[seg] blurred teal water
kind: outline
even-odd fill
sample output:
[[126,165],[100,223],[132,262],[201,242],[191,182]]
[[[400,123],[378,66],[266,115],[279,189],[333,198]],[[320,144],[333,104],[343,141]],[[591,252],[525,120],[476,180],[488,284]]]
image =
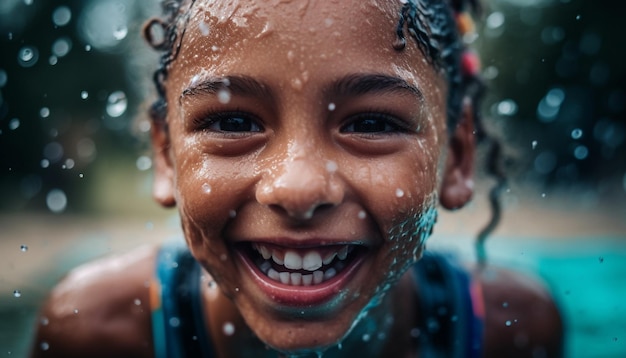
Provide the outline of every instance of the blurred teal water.
[[[560,307],[565,320],[566,332],[566,357],[575,358],[626,358],[626,238],[606,237],[589,237],[583,238],[560,240],[519,239],[510,240],[499,238],[489,243],[488,250],[492,262],[540,276],[547,282]],[[26,304],[22,307],[5,310],[0,303],[0,356],[25,357],[32,333],[32,328],[36,319],[37,304]],[[83,256],[84,261],[89,258],[88,251],[83,246],[80,252],[68,253],[67,260],[77,263],[76,255]]]

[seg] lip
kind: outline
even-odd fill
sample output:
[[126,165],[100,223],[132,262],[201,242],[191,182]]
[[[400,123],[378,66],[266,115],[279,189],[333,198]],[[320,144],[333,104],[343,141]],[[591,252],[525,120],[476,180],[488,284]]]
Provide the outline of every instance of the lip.
[[236,255],[262,292],[273,301],[281,305],[294,307],[317,306],[328,302],[342,292],[347,286],[355,275],[359,270],[368,255],[365,253],[360,254],[356,257],[338,274],[334,277],[319,284],[308,286],[296,286],[284,284],[273,280],[263,273],[260,270],[251,260],[250,255],[246,254],[243,249],[236,249]]

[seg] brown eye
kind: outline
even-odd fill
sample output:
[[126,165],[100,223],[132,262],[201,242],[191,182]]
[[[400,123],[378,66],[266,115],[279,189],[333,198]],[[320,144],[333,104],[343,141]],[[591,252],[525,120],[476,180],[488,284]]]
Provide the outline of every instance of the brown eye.
[[380,133],[403,132],[402,128],[396,124],[396,120],[392,117],[385,114],[377,113],[370,114],[361,114],[354,117],[352,119],[348,124],[341,129],[342,132],[347,133]]
[[206,130],[217,132],[260,132],[263,130],[261,126],[251,115],[244,113],[233,112],[231,113],[219,113],[210,115],[203,119],[200,124],[200,128]]

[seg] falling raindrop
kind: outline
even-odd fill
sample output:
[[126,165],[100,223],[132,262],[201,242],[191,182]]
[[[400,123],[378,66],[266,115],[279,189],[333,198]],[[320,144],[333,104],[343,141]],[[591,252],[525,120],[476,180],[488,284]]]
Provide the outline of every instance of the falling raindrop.
[[332,102],[328,104],[328,109],[329,111],[333,111],[337,108],[336,107],[335,103],[332,103]]
[[108,96],[107,102],[106,111],[109,116],[114,118],[119,117],[124,114],[127,108],[128,102],[126,95],[123,91],[115,91]]
[[49,349],[49,345],[46,341],[42,341],[44,342],[41,342],[40,347],[43,351],[47,351]]
[[508,308],[508,304],[509,306],[508,301],[507,303],[506,301],[502,303],[502,307],[504,308]]
[[73,169],[75,165],[75,161],[73,159],[69,158],[68,158],[63,165],[63,169]]
[[580,145],[576,147],[574,151],[574,157],[579,160],[583,160],[587,158],[589,153],[589,151],[587,147],[583,145]]
[[497,104],[497,112],[499,115],[508,116],[512,116],[516,114],[518,110],[518,106],[517,106],[516,102],[511,99],[505,99]]
[[25,5],[31,5],[33,4],[33,0],[24,0]]
[[121,25],[115,29],[113,33],[113,37],[117,40],[122,40],[127,36],[128,32],[128,27],[124,25]]
[[34,66],[37,62],[39,57],[39,53],[37,48],[30,46],[22,47],[18,53],[18,63],[23,67],[28,68]]
[[52,57],[51,55],[48,61],[48,63],[52,66],[56,65],[58,62],[58,58],[56,56],[52,55]]
[[53,43],[52,48],[52,52],[55,56],[59,57],[63,57],[67,55],[70,51],[72,47],[72,43],[70,39],[66,37],[63,37],[58,39]]
[[48,159],[42,159],[40,163],[41,168],[45,168],[44,169],[49,167],[50,163]]
[[8,125],[9,129],[12,130],[16,130],[20,125],[20,121],[18,118],[14,118],[12,119],[11,119]]
[[59,26],[63,26],[67,25],[70,21],[72,16],[71,11],[67,6],[61,6],[57,8],[53,12],[52,16],[52,20],[55,25]]
[[366,212],[362,210],[360,212],[359,210],[358,217],[360,219],[365,219],[367,216]]
[[506,326],[511,326],[512,322],[509,320],[508,319],[505,323]]
[[571,136],[574,139],[580,139],[582,137],[583,133],[583,131],[581,129],[577,128],[573,130],[572,129]]
[[39,112],[40,117],[43,118],[48,118],[50,115],[50,109],[47,107],[42,107]]
[[21,245],[20,248],[21,251],[24,252],[28,251],[28,246],[26,245]]
[[537,145],[538,145],[538,141],[537,140],[533,140],[531,143],[531,146],[533,150],[536,149]]
[[136,166],[140,171],[144,171],[149,170],[152,166],[152,161],[150,157],[146,156],[140,156],[136,161]]
[[41,317],[40,322],[41,325],[46,326],[49,324],[49,319],[46,317]]
[[20,298],[21,296],[22,295],[20,290],[14,290],[13,292],[13,296],[17,298]]
[[543,198],[547,197],[546,196],[546,193],[542,193],[541,196]]
[[86,91],[81,91],[81,95],[80,93],[81,99],[85,100],[89,97],[89,93]]
[[228,336],[232,336],[234,334],[235,330],[235,329],[234,325],[230,322],[226,322],[223,326],[223,330],[224,334]]
[[133,305],[140,306],[141,304],[141,300],[139,299],[135,299],[133,303],[135,304]]
[[0,88],[4,87],[6,84],[8,80],[8,77],[6,72],[4,69],[0,69]]
[[47,207],[54,213],[62,213],[65,209],[67,205],[67,198],[65,194],[62,190],[58,189],[52,189],[47,195],[46,200]]
[[503,25],[505,21],[505,17],[503,13],[498,11],[492,13],[487,17],[486,22],[486,26],[491,29],[495,29],[498,28]]

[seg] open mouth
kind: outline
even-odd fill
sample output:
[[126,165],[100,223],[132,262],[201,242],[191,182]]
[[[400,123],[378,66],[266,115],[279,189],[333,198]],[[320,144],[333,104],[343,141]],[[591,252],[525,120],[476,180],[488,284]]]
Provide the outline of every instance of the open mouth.
[[362,250],[361,246],[351,245],[336,245],[313,248],[302,249],[286,248],[268,244],[252,243],[246,251],[247,256],[260,272],[270,279],[278,283],[291,286],[312,286],[319,285],[341,274],[354,260]]

